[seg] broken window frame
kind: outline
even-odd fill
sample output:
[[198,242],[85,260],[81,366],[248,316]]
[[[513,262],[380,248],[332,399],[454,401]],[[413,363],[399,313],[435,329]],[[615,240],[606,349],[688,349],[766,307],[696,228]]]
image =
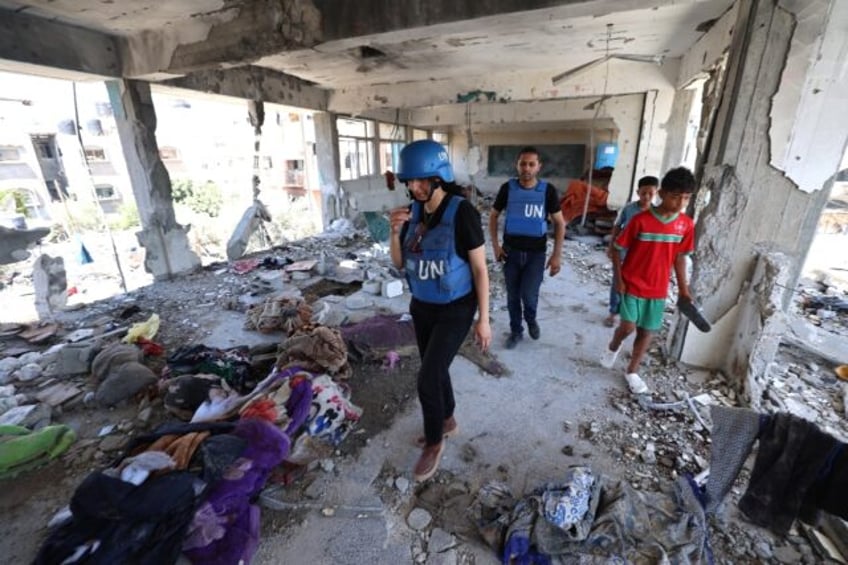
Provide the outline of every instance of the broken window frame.
[[97,146],[84,146],[84,152],[86,161],[91,162],[105,162],[109,161],[108,156],[104,148]]
[[22,148],[18,146],[10,145],[0,145],[0,162],[17,162],[22,161]]
[[159,153],[160,159],[165,160],[176,160],[180,159],[180,153],[178,148],[171,146],[160,146],[159,149]]
[[[101,183],[94,186],[96,196],[99,201],[108,201],[120,199],[120,195],[113,185],[106,183]],[[107,194],[103,194],[107,192]]]

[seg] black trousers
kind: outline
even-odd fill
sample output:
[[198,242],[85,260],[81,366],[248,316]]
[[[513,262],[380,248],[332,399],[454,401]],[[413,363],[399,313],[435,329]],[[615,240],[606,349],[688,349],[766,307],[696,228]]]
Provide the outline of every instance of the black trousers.
[[477,307],[473,291],[470,295],[445,305],[440,305],[421,302],[413,298],[410,305],[421,361],[421,368],[417,381],[417,388],[423,415],[425,436],[427,445],[435,445],[442,441],[444,420],[454,415],[455,403],[449,368],[456,354],[469,332]]

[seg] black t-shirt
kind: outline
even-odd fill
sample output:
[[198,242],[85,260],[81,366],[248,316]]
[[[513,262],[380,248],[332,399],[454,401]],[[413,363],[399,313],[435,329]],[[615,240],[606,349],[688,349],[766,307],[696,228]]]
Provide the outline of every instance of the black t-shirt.
[[[507,234],[504,230],[503,243],[505,247],[525,251],[546,251],[546,235],[537,237],[514,235]],[[557,189],[552,184],[548,183],[545,198],[545,204],[546,214],[550,215],[561,211],[559,201]],[[509,189],[509,182],[502,184],[499,190],[494,203],[493,208],[500,214],[507,208]]]
[[[479,213],[469,201],[462,199],[457,209],[454,223],[455,229],[455,240],[456,252],[463,260],[468,261],[468,251],[484,245],[485,241]],[[422,221],[429,227],[436,226],[440,221],[451,198],[461,198],[448,192],[433,215],[429,215],[422,209]],[[401,242],[404,242],[409,225],[408,221],[402,228],[400,235]]]

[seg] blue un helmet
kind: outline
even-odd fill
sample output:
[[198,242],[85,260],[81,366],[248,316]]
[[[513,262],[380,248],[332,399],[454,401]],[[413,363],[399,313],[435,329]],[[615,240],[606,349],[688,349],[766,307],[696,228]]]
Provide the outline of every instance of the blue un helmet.
[[454,181],[453,171],[448,156],[447,150],[438,142],[431,140],[418,140],[407,145],[400,151],[400,164],[397,177],[402,183],[414,179],[421,179],[437,177],[449,183]]

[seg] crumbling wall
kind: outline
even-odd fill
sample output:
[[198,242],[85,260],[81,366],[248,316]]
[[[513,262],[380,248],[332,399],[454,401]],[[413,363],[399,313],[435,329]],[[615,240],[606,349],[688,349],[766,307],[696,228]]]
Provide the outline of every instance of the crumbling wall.
[[[795,183],[770,163],[770,129],[773,98],[785,86],[781,80],[795,29],[795,15],[770,2],[742,0],[728,64],[728,77],[701,178],[697,230],[697,245],[692,284],[693,291],[701,300],[708,318],[719,322],[739,303],[739,330],[734,338],[730,354],[718,335],[708,334],[697,336],[700,340],[713,341],[711,367],[723,369],[737,386],[748,391],[751,402],[758,403],[758,380],[764,373],[776,346],[773,333],[780,327],[771,323],[777,309],[786,310],[814,235],[817,221],[826,203],[829,186],[811,193],[799,190]],[[766,251],[782,253],[785,260],[770,259],[761,265],[758,258]],[[844,145],[848,132],[830,132],[830,142]],[[848,106],[832,105],[829,110],[840,115],[848,112]]]
[[769,367],[773,362],[786,327],[786,316],[781,299],[792,275],[792,259],[782,253],[765,251],[757,256],[752,277],[745,285],[740,297],[735,337],[727,354],[726,369],[731,375],[744,376],[743,380],[737,382],[740,394],[754,408],[759,408],[769,380]]

